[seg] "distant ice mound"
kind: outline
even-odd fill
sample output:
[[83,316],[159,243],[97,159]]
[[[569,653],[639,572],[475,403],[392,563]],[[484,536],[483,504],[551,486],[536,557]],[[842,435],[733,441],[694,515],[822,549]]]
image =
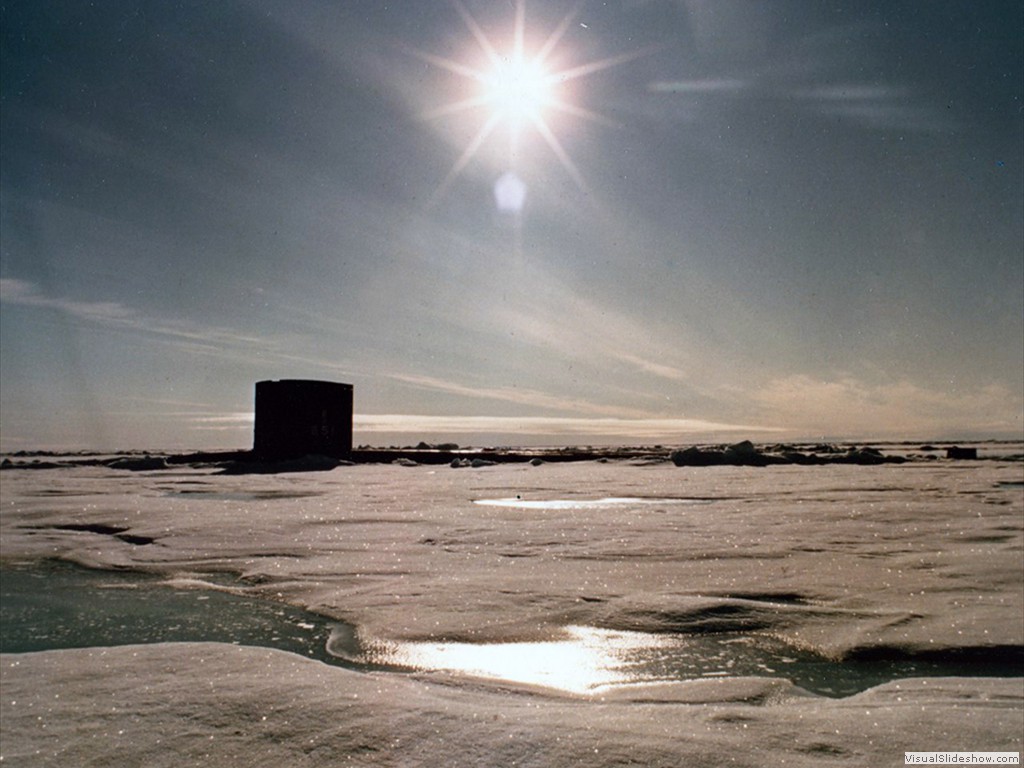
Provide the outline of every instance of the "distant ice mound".
[[902,463],[906,461],[906,457],[886,455],[874,448],[868,447],[859,448],[853,447],[845,452],[839,452],[830,446],[820,446],[827,451],[805,453],[788,446],[775,446],[771,449],[761,450],[747,440],[723,448],[708,448],[692,447],[675,451],[669,456],[674,464],[681,467],[732,466],[805,465],[840,464],[875,465],[887,463]]
[[147,455],[139,457],[126,457],[117,459],[109,463],[108,466],[113,469],[133,471],[149,471],[165,469],[169,466],[164,457]]

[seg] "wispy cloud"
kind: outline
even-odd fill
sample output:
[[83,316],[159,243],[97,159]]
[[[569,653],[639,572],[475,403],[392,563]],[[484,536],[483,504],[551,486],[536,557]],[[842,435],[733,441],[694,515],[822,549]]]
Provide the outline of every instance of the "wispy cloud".
[[130,396],[124,399],[134,402],[142,403],[151,408],[154,406],[161,407],[171,406],[182,408],[205,410],[209,411],[218,409],[213,403],[175,399],[171,398],[158,398],[134,396]]
[[759,391],[748,394],[750,401],[792,429],[817,434],[930,436],[967,431],[999,433],[1018,432],[1024,428],[1024,407],[1021,396],[1004,385],[992,384],[968,391],[942,390],[927,387],[905,380],[876,383],[869,383],[850,375],[827,379],[798,374],[772,380]]
[[460,434],[477,433],[544,435],[645,439],[664,439],[699,434],[704,435],[722,433],[769,433],[782,431],[774,428],[714,422],[692,419],[635,419],[613,418],[535,417],[438,416],[402,414],[357,415],[354,426],[356,430],[368,433]]
[[200,424],[246,426],[251,426],[254,422],[254,412],[237,412],[235,413],[224,414],[209,416],[192,416],[191,421],[195,424]]
[[749,87],[747,80],[727,78],[709,78],[705,79],[662,81],[654,81],[648,84],[647,89],[653,93],[665,93],[703,95],[727,95],[739,93]]
[[887,102],[907,97],[908,92],[904,89],[888,85],[849,82],[845,84],[822,85],[793,91],[792,95],[797,98],[827,103]]
[[2,278],[0,282],[0,302],[51,309],[62,312],[79,319],[114,325],[129,325],[137,320],[137,314],[131,309],[117,302],[93,302],[43,296],[32,282],[14,278]]
[[[487,382],[473,383],[474,377],[437,376],[416,372],[389,372],[387,360],[378,356],[361,364],[333,363],[303,351],[305,347],[283,344],[280,340],[235,332],[231,329],[203,326],[175,319],[153,318],[120,303],[87,301],[43,294],[33,282],[8,277],[0,282],[0,300],[5,304],[57,311],[81,322],[132,333],[146,334],[196,353],[250,357],[257,354],[262,360],[350,377],[357,368],[361,374],[385,377],[410,387],[455,395],[471,401],[485,400],[523,407],[579,415],[639,419],[653,415],[648,411],[547,392],[540,389]],[[670,379],[683,380],[684,371],[640,355],[635,349],[650,335],[627,318],[591,306],[584,298],[563,293],[549,283],[549,289],[558,292],[554,302],[536,306],[537,313],[545,313],[539,326],[526,314],[499,312],[492,314],[493,329],[517,332],[522,340],[529,340],[556,353],[581,359],[589,358],[594,365],[617,360],[633,368]],[[225,417],[199,413],[189,420],[195,428],[212,429],[226,426]],[[552,309],[572,303],[572,320],[564,320],[560,331],[552,335]]]
[[[592,414],[596,416],[621,416],[625,413],[623,408],[592,403],[547,393],[538,390],[508,386],[475,386],[430,376],[411,374],[393,373],[388,376],[395,380],[415,387],[453,394],[472,399],[493,400],[511,404],[578,413]],[[643,416],[644,412],[630,410],[626,415]]]
[[[491,314],[494,326],[514,335],[518,341],[531,343],[568,359],[578,360],[606,369],[612,363],[625,364],[634,370],[676,381],[687,380],[688,362],[692,356],[685,329],[675,328],[670,336],[664,330],[605,304],[601,304],[562,284],[551,275],[534,276],[533,283],[544,287],[541,292],[523,297],[515,307],[493,308]],[[664,338],[672,338],[672,344],[665,343]]]
[[[362,434],[457,435],[505,435],[512,439],[517,435],[620,439],[625,440],[669,440],[697,436],[727,435],[736,433],[753,434],[766,434],[783,431],[777,428],[718,422],[697,419],[588,417],[559,417],[537,416],[521,417],[412,414],[355,414],[353,429]],[[254,416],[253,412],[234,412],[215,415],[193,414],[177,414],[195,431],[248,433],[253,428]]]
[[[713,439],[716,435],[725,438],[734,434],[769,434],[783,431],[779,428],[718,422],[698,419],[530,416],[526,417],[411,414],[355,414],[354,430],[365,435],[404,434],[426,437],[434,435],[502,435],[513,441],[516,436],[542,437],[547,435],[557,439],[592,438],[627,440],[646,440]],[[192,431],[234,433],[247,436],[254,425],[253,412],[233,412],[215,415],[191,414],[178,414]]]
[[949,118],[927,107],[916,98],[914,92],[906,87],[873,83],[846,82],[792,89],[788,93],[788,97],[805,108],[827,117],[836,117],[850,120],[872,129],[894,129],[917,130],[925,132],[947,130],[952,126]]
[[236,433],[240,435],[250,435],[255,419],[254,412],[239,412],[208,416],[190,414],[186,420],[190,430],[204,432],[213,432]]
[[238,351],[250,354],[257,350],[262,354],[271,354],[282,345],[275,339],[236,331],[229,328],[209,326],[171,318],[155,318],[118,302],[81,300],[60,296],[47,296],[32,282],[14,278],[2,278],[0,282],[0,304],[46,309],[61,313],[75,320],[117,330],[154,336],[164,343],[172,344],[193,354],[224,354],[231,351]]
[[640,370],[665,379],[682,382],[691,380],[691,375],[686,371],[674,366],[653,361],[628,352],[617,352],[614,357],[622,361],[635,366]]

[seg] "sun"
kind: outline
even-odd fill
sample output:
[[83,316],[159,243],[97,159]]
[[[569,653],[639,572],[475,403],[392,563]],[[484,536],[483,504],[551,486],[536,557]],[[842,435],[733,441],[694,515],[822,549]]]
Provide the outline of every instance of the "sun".
[[501,59],[492,70],[482,76],[481,81],[483,98],[494,114],[514,128],[521,126],[524,122],[538,122],[542,120],[544,108],[555,103],[554,80],[544,68],[543,62],[527,59],[520,54]]
[[560,91],[568,81],[587,76],[646,54],[645,50],[622,54],[567,68],[555,70],[548,63],[552,53],[558,48],[581,6],[567,14],[536,50],[526,51],[525,7],[523,0],[516,0],[512,47],[503,53],[497,49],[474,18],[458,0],[453,0],[453,4],[486,59],[486,67],[480,68],[422,51],[412,50],[413,55],[475,83],[475,90],[465,99],[430,110],[422,117],[433,120],[464,112],[483,113],[482,124],[454,162],[433,196],[437,200],[500,126],[508,129],[510,159],[515,156],[521,134],[528,129],[538,133],[564,169],[582,189],[586,190],[585,180],[552,128],[551,117],[556,112],[598,122],[609,122],[598,114],[566,100]]

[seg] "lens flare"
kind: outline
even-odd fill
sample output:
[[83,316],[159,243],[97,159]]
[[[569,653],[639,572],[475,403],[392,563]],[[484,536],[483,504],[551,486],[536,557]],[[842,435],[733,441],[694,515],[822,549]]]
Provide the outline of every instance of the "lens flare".
[[526,200],[527,188],[524,182],[513,172],[509,171],[499,177],[494,186],[495,202],[499,211],[510,213],[519,213],[523,208]]

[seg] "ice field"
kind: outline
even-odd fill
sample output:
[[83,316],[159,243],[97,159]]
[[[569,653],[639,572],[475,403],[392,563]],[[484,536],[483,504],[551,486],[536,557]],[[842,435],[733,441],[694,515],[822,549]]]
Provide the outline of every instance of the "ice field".
[[367,464],[309,473],[233,476],[199,465],[139,473],[99,467],[4,471],[0,483],[3,592],[2,753],[4,764],[280,765],[898,765],[906,750],[1020,750],[1024,728],[1024,464],[988,457],[978,461],[921,461],[883,466],[680,467],[664,462],[616,460],[461,468]]

